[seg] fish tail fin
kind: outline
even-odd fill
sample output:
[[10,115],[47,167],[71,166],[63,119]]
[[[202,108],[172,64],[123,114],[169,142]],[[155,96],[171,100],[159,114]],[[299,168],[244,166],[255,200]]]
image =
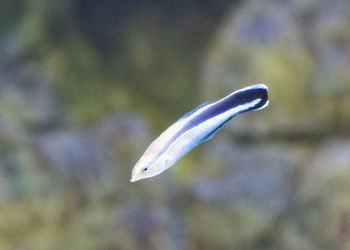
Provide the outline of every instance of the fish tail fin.
[[256,85],[249,86],[247,87],[234,92],[228,97],[236,99],[235,100],[237,104],[238,103],[241,105],[254,102],[255,103],[253,106],[249,106],[246,110],[242,110],[242,112],[253,111],[261,110],[267,106],[269,102],[268,97],[268,87],[264,84],[254,84]]

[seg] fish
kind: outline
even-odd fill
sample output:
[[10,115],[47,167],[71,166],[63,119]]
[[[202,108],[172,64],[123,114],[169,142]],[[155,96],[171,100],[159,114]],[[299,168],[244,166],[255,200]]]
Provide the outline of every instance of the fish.
[[264,84],[255,84],[236,91],[221,99],[215,102],[205,102],[190,112],[186,114],[168,128],[157,138],[152,142],[138,161],[133,168],[130,181],[135,182],[139,180],[156,176],[172,166],[193,148],[200,144],[208,141],[214,137],[217,132],[224,124],[237,115],[244,112],[261,110],[267,106],[269,102],[268,97],[268,87]]

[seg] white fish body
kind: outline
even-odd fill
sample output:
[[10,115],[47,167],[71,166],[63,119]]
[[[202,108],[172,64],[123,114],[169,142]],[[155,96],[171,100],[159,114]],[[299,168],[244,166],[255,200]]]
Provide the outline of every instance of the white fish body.
[[219,129],[229,120],[237,114],[253,110],[260,110],[268,105],[268,97],[266,84],[256,84],[237,91],[213,103],[204,103],[192,111],[181,118],[161,134],[146,150],[133,169],[130,181],[134,182],[141,179],[152,177],[159,174],[173,165],[194,147],[203,142],[210,140]]

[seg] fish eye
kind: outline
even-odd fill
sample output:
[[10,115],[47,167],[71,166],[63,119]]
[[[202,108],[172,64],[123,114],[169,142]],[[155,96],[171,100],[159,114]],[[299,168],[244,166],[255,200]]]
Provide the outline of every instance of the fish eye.
[[145,172],[148,170],[148,167],[145,167],[142,169],[144,173]]

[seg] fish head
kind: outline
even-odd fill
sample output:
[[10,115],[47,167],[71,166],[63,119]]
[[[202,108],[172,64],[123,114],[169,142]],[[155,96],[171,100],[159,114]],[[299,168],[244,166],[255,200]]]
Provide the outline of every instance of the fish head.
[[164,156],[155,156],[143,155],[135,165],[132,171],[130,182],[135,182],[139,180],[152,177],[157,175],[164,171],[164,170],[168,168],[167,166],[167,162]]

